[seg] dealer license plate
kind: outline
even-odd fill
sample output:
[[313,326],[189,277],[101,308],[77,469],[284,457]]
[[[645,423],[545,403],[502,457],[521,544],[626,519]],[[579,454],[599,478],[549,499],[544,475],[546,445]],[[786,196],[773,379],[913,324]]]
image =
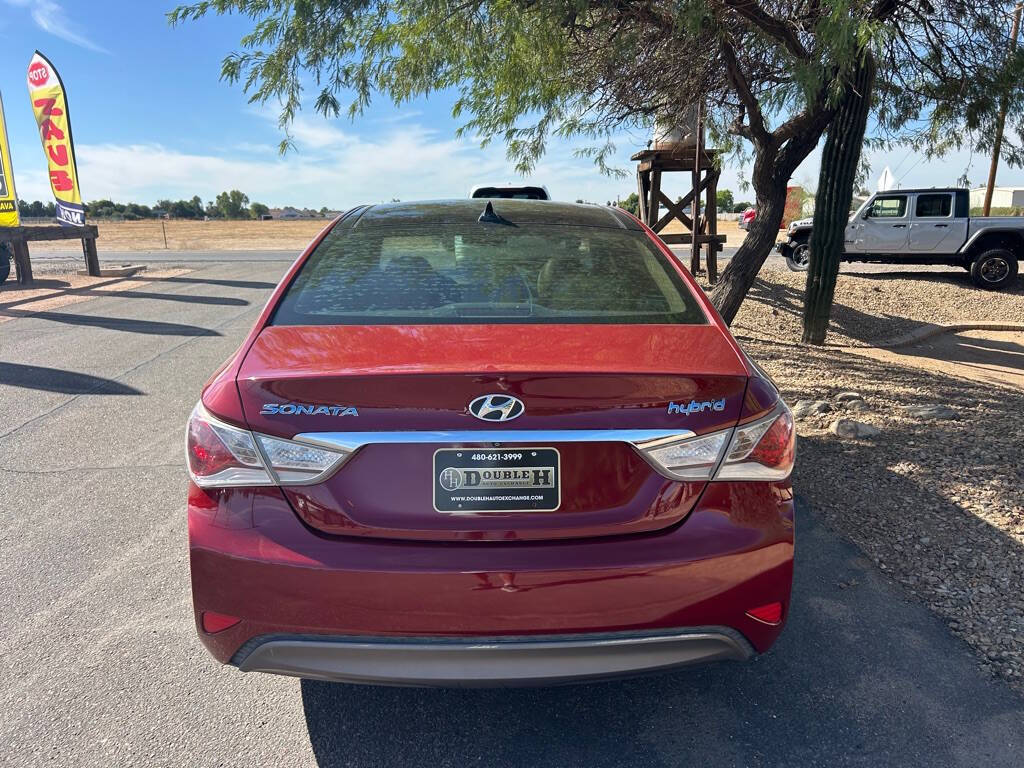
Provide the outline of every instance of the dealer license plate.
[[434,453],[433,505],[438,512],[449,513],[513,512],[541,512],[558,510],[560,503],[560,456],[555,448],[517,448],[513,449],[440,449]]

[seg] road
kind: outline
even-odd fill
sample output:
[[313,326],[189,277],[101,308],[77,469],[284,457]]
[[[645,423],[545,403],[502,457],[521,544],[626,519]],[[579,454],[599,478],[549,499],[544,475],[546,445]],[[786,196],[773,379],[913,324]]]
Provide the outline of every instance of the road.
[[[302,248],[291,250],[265,250],[261,251],[247,250],[232,251],[192,250],[175,251],[165,250],[139,251],[100,251],[99,256],[102,264],[142,263],[147,264],[158,263],[177,264],[243,262],[291,262],[301,253]],[[56,250],[52,251],[35,250],[31,256],[33,265],[40,264],[84,264],[84,259],[79,251]]]
[[[284,251],[280,250],[248,250],[232,251],[192,250],[175,251],[165,250],[139,251],[101,251],[99,255],[102,263],[107,264],[138,263],[173,263],[184,264],[203,263],[292,261],[299,255],[301,249]],[[52,265],[84,262],[83,258],[78,250],[62,250],[48,251],[38,250],[32,253],[32,264]],[[718,258],[728,260],[733,256],[738,247],[725,247]],[[689,259],[689,250],[676,246],[674,250],[687,264]],[[783,258],[774,254],[769,258],[780,265],[785,263]]]
[[[291,262],[301,253],[301,249],[294,250],[230,251],[196,250],[184,251],[157,250],[147,251],[100,251],[101,265],[140,264],[153,265],[157,264],[190,266],[242,262]],[[79,251],[44,251],[40,250],[32,253],[32,262],[37,271],[64,269],[70,265],[79,268],[84,268],[84,261]],[[843,263],[840,268],[841,272],[879,272],[888,270],[911,271],[952,271],[962,274],[962,268],[930,265],[893,265],[857,263]],[[723,268],[738,250],[738,246],[726,246],[719,255],[719,271]],[[786,268],[785,258],[773,251],[764,263],[770,267]],[[689,266],[690,254],[687,246],[674,246],[673,250],[684,265]]]
[[555,689],[468,691],[362,688],[240,673],[213,663],[195,637],[190,610],[184,509],[183,424],[207,375],[235,348],[285,266],[285,262],[204,264],[188,275],[152,282],[145,292],[99,297],[57,310],[0,323],[0,486],[4,519],[0,534],[0,713],[0,764],[6,765],[473,766],[1020,766],[1024,745],[1024,698],[980,673],[969,650],[933,615],[899,591],[852,547],[817,521],[814,511],[799,503],[798,567],[791,623],[773,651],[750,664],[724,664],[662,677]]

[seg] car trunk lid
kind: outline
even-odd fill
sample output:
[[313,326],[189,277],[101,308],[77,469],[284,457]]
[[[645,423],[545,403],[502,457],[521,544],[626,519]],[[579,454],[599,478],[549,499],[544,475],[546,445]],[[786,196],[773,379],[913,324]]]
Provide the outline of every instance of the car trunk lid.
[[[660,475],[630,443],[639,435],[705,433],[734,425],[739,417],[747,379],[746,367],[728,337],[714,325],[496,325],[350,326],[282,326],[263,329],[239,369],[238,386],[247,420],[254,431],[289,439],[361,446],[336,474],[318,485],[285,487],[287,499],[308,524],[327,533],[440,540],[508,540],[613,535],[658,529],[678,522],[691,510],[705,482],[678,482]],[[531,460],[548,465],[557,456],[558,509],[453,510],[439,505],[435,482],[444,460],[462,461],[448,449],[466,449],[467,457],[503,453],[521,457],[499,466],[524,468]],[[514,396],[524,402],[525,412],[507,423],[487,423],[469,413],[470,402],[490,394]]]

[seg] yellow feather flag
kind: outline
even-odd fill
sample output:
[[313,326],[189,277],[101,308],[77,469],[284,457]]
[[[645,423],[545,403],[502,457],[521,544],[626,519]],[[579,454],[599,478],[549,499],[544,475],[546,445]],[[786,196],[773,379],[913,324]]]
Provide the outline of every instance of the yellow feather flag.
[[56,201],[56,217],[59,224],[72,226],[81,226],[85,224],[85,212],[81,197],[65,89],[57,71],[45,56],[36,50],[29,65],[27,79],[32,108],[40,133],[41,140],[48,163],[51,187]]
[[12,163],[10,152],[3,107],[2,96],[0,96],[0,227],[19,227],[19,216],[17,198],[14,181]]

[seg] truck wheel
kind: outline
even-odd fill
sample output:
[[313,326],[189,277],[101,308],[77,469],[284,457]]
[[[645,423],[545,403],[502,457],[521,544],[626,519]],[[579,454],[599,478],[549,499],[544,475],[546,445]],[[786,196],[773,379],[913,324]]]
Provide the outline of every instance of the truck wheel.
[[788,249],[785,257],[788,268],[793,271],[805,271],[809,268],[810,254],[809,239],[800,239],[795,242],[793,246]]
[[982,253],[971,263],[970,274],[973,282],[980,287],[993,290],[1001,289],[1009,285],[1016,279],[1018,271],[1018,263],[1017,258],[1009,249],[995,248]]

